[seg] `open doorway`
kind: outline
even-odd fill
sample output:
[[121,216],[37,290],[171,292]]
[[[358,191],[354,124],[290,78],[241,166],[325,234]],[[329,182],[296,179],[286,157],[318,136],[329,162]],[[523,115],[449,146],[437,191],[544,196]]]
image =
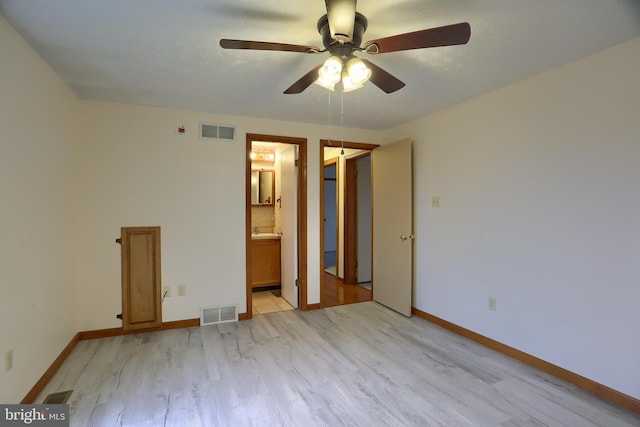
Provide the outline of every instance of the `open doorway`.
[[343,281],[347,284],[355,284],[371,289],[372,267],[372,190],[371,157],[370,151],[364,151],[345,158],[344,201],[344,255],[343,259],[344,265]]
[[338,232],[337,177],[338,168],[337,166],[338,158],[336,157],[324,161],[323,188],[324,192],[323,217],[324,228],[323,237],[323,251],[324,271],[329,274],[337,277],[337,260],[338,256],[337,249]]
[[307,221],[306,166],[306,139],[254,134],[247,134],[246,147],[247,168],[246,195],[246,278],[247,310],[246,319],[254,315],[294,308],[307,309],[307,273],[306,268],[307,246],[306,225]]
[[[372,300],[373,290],[371,277],[372,259],[372,198],[370,153],[377,145],[346,142],[338,146],[332,145],[326,140],[322,140],[320,157],[322,175],[320,188],[321,230],[321,275],[320,280],[321,306],[326,307]],[[335,253],[335,263],[330,256]]]

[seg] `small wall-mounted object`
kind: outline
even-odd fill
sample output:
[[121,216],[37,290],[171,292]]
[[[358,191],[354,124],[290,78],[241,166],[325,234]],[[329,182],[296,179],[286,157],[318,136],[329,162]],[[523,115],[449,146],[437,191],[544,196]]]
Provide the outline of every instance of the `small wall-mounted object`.
[[186,127],[183,125],[179,125],[176,130],[176,133],[181,136],[184,136],[186,133]]

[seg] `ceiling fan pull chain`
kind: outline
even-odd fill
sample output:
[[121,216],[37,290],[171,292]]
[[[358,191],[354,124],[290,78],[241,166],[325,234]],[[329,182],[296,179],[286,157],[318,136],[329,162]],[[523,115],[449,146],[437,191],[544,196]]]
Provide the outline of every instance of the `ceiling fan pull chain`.
[[331,91],[328,91],[328,145],[331,146],[331,98]]
[[344,90],[342,90],[341,93],[341,140],[342,146],[341,153],[344,157]]

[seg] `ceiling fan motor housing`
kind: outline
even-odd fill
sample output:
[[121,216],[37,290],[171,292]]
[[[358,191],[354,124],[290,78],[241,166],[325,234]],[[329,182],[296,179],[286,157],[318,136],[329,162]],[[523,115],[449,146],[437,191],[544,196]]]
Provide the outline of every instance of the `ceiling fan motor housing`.
[[355,21],[352,40],[350,42],[342,43],[332,38],[329,26],[328,17],[325,13],[318,21],[317,26],[318,31],[322,37],[323,47],[333,55],[348,58],[352,56],[354,50],[362,50],[360,47],[363,35],[367,28],[368,22],[364,16],[356,11]]

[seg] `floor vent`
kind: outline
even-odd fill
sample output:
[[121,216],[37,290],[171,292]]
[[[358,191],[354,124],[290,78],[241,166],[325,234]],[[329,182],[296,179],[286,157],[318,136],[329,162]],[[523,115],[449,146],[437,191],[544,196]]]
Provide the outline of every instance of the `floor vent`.
[[227,125],[216,124],[208,123],[200,123],[200,138],[205,139],[210,139],[224,141],[235,141],[235,127]]
[[234,305],[221,306],[209,307],[202,307],[200,310],[201,315],[200,320],[200,326],[204,325],[224,323],[238,321],[238,304]]
[[48,395],[43,402],[43,404],[66,404],[66,403],[73,391],[74,390],[69,390],[60,392],[53,393]]

